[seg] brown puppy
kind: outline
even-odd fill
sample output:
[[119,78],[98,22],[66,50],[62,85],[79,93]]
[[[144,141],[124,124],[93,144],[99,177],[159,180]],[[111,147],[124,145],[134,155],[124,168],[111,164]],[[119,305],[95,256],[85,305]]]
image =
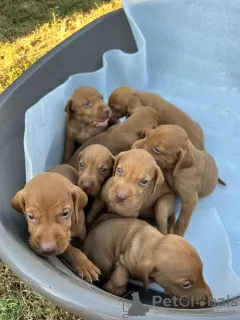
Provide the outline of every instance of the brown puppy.
[[71,184],[77,185],[78,183],[78,171],[74,168],[71,166],[67,164],[59,164],[49,169],[48,172],[53,172],[58,173],[65,177],[66,178],[70,181],[73,183]]
[[144,137],[146,133],[161,124],[159,117],[156,111],[151,108],[143,108],[136,111],[131,117],[120,123],[115,125],[110,128],[105,132],[93,137],[84,143],[74,154],[68,163],[77,169],[78,165],[78,155],[80,151],[84,149],[88,146],[94,144],[99,144],[103,145],[108,148],[110,152],[114,155],[116,155],[121,152],[129,150],[134,142]]
[[[78,157],[79,168],[78,177],[78,186],[82,188],[88,195],[94,196],[98,194],[104,182],[109,178],[112,173],[112,169],[114,164],[114,157],[108,149],[102,145],[98,144],[94,144],[85,148],[84,150],[79,152]],[[75,170],[74,168],[71,169]]]
[[[117,119],[127,115],[131,113],[133,108],[139,107],[143,107],[147,106],[152,108],[157,111],[161,119],[162,124],[172,124],[177,125],[185,129],[191,142],[193,143],[195,147],[201,150],[204,150],[204,137],[203,132],[201,128],[198,123],[194,121],[184,112],[178,108],[174,105],[164,99],[159,95],[154,93],[137,91],[129,87],[120,87],[112,92],[112,94],[110,95],[108,103],[112,111],[112,119]],[[133,97],[134,93],[136,98],[135,103],[134,104]],[[129,109],[129,103],[131,100],[131,105]]]
[[108,180],[103,187],[100,195],[94,202],[87,218],[87,224],[90,225],[97,214],[106,206],[109,211],[125,217],[133,217],[137,218],[139,216],[145,218],[153,216],[156,220],[157,228],[165,235],[167,232],[172,234],[175,220],[174,216],[175,212],[175,195],[165,181],[162,172],[151,155],[144,150],[132,150],[120,153],[116,158],[113,172],[116,174]]
[[202,150],[197,150],[188,138],[186,131],[178,126],[172,125],[163,125],[150,132],[145,138],[134,143],[133,148],[141,148],[150,152],[162,170],[167,181],[180,197],[182,202],[180,214],[174,229],[174,233],[183,236],[188,226],[190,220],[199,198],[207,196],[213,192],[216,187],[218,180],[218,171],[214,159],[206,152]]
[[104,280],[108,281],[103,288],[114,295],[122,296],[126,291],[129,277],[142,281],[145,287],[148,287],[149,282],[155,282],[163,288],[168,295],[179,297],[184,297],[188,300],[196,302],[199,299],[204,298],[212,301],[212,294],[210,289],[203,277],[203,267],[202,262],[196,250],[184,239],[176,235],[168,235],[164,236],[157,230],[147,223],[139,219],[125,218],[111,218],[100,223],[91,230],[87,235],[83,245],[83,250],[90,258],[95,263],[100,266]]
[[66,134],[64,156],[64,162],[67,162],[71,157],[74,150],[75,142],[81,144],[88,139],[102,132],[108,126],[108,122],[111,117],[111,111],[109,107],[105,104],[103,100],[103,96],[95,89],[91,87],[81,87],[75,90],[71,98],[67,103],[65,109],[67,113],[67,119]]
[[70,243],[71,236],[75,236],[83,240],[86,233],[83,209],[87,203],[87,196],[79,187],[75,186],[66,178],[55,172],[46,172],[36,176],[27,183],[26,186],[15,195],[11,203],[13,208],[18,211],[24,213],[28,223],[29,239],[29,243],[32,249],[41,256],[61,255],[66,262],[71,265],[75,272],[83,278],[83,277],[88,281],[97,280],[100,273],[99,269],[87,258],[83,252],[78,249],[71,246]]

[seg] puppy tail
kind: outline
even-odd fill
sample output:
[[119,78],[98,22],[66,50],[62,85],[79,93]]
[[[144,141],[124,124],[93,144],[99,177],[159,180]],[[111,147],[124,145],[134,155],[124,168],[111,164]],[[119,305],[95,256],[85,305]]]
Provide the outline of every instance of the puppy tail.
[[218,182],[223,185],[226,186],[228,185],[224,182],[224,181],[219,178],[218,177]]

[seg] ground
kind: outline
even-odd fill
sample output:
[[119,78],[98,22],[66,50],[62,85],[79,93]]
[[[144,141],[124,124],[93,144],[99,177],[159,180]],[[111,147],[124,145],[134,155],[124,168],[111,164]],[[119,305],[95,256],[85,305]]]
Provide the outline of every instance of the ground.
[[[111,0],[107,1],[97,0],[0,0],[0,93],[5,89],[26,69],[47,52],[70,35],[92,21],[106,13],[118,9],[121,5],[121,0]],[[34,292],[26,285],[17,279],[7,267],[0,260],[0,320],[38,320],[42,319],[51,320],[73,320],[79,319],[53,305]]]

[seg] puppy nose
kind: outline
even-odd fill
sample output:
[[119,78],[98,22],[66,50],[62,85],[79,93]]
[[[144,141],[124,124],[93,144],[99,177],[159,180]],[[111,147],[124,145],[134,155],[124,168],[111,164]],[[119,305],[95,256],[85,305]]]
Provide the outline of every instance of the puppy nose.
[[88,181],[83,181],[85,182],[81,182],[83,183],[81,184],[83,189],[85,190],[89,190],[92,186],[92,183]]
[[120,192],[117,192],[116,195],[117,200],[121,201],[125,201],[127,199],[127,195],[124,194]]
[[42,244],[41,249],[42,254],[47,255],[55,254],[55,253],[57,250],[57,246],[55,245],[49,244],[45,244],[47,245],[43,245]]
[[103,112],[106,117],[110,117],[111,113],[111,109],[109,107],[105,107],[103,110]]

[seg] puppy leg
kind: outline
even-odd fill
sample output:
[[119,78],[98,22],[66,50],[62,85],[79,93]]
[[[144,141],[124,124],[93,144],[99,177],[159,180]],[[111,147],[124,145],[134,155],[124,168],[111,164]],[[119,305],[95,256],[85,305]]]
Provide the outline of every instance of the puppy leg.
[[114,271],[113,272],[109,281],[104,285],[104,289],[109,292],[118,296],[122,296],[126,291],[127,289],[127,285],[129,276],[129,272],[128,271],[122,263],[118,261],[119,262],[116,262]]
[[99,269],[92,263],[82,251],[69,245],[65,252],[60,256],[73,268],[74,272],[82,278],[89,282],[98,281],[98,278],[101,273]]
[[174,234],[176,234],[183,237],[185,232],[186,231],[190,221],[192,215],[194,211],[198,201],[198,195],[195,191],[195,193],[186,195],[183,197],[180,195],[182,203],[181,204],[181,209],[180,214],[177,220],[176,224],[174,228]]
[[101,196],[97,196],[94,201],[92,205],[88,215],[86,219],[86,225],[89,226],[93,221],[99,212],[105,207],[105,203],[103,201],[100,197]]
[[67,133],[65,141],[64,152],[64,156],[63,163],[67,163],[70,159],[73,153],[75,144],[75,139]]
[[171,216],[171,222],[172,220],[172,216],[175,221],[174,214],[175,216],[175,195],[173,194],[167,194],[165,195],[160,197],[156,202],[154,208],[154,213],[156,221],[157,229],[164,235],[168,234],[167,233],[168,227],[168,221]]

